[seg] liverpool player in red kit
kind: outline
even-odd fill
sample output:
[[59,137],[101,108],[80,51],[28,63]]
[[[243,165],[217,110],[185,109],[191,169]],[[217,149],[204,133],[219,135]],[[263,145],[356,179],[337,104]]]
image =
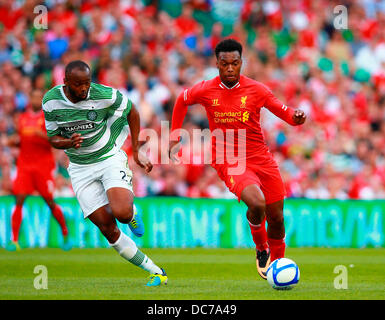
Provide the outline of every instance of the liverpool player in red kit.
[[55,163],[51,147],[46,136],[44,116],[41,106],[43,94],[40,90],[32,90],[30,109],[20,115],[17,121],[17,135],[9,139],[8,145],[19,145],[19,155],[17,161],[17,173],[13,185],[13,193],[16,197],[16,205],[12,215],[11,223],[12,225],[12,239],[7,248],[10,250],[19,250],[18,242],[19,232],[22,220],[22,208],[26,197],[36,191],[42,196],[49,207],[54,217],[60,225],[64,239],[63,249],[70,249],[70,243],[68,237],[68,231],[63,213],[60,207],[55,203],[53,198],[54,184],[53,173],[55,169]]
[[[219,76],[207,81],[203,81],[182,92],[177,99],[173,110],[171,132],[181,128],[189,105],[200,104],[205,108],[209,122],[209,126],[212,133],[212,166],[231,191],[249,207],[246,214],[253,240],[256,246],[256,262],[258,272],[262,278],[266,279],[266,272],[270,262],[278,258],[284,257],[285,249],[285,232],[283,214],[283,209],[285,190],[277,164],[265,143],[260,124],[260,109],[264,107],[291,125],[299,125],[305,123],[306,115],[302,110],[295,110],[285,105],[276,98],[268,88],[261,83],[246,77],[240,74],[242,63],[242,45],[233,39],[225,39],[217,45],[215,51]],[[170,141],[170,157],[175,159],[176,145],[179,141]],[[268,223],[267,232],[265,226],[266,218]],[[223,131],[222,135],[217,133]]]

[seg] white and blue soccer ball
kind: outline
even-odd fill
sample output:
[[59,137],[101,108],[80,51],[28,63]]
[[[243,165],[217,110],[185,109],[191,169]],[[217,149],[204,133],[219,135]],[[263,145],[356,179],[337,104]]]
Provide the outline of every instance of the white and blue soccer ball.
[[270,285],[275,289],[280,290],[288,290],[293,288],[298,282],[300,277],[300,273],[299,269],[297,265],[293,260],[286,258],[281,258],[273,261],[270,265],[267,271],[267,280]]

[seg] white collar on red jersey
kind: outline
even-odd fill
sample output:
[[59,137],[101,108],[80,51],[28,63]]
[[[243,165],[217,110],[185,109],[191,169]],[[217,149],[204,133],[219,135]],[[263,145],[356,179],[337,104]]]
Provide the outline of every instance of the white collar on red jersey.
[[234,86],[230,87],[226,86],[223,82],[220,82],[219,86],[223,89],[227,89],[229,90],[234,89],[239,87],[240,85],[239,80]]

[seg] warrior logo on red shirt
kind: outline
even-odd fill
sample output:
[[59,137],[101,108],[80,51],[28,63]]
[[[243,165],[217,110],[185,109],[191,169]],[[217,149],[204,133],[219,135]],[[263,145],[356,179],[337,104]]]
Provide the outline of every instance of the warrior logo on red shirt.
[[218,99],[212,99],[212,106],[220,106],[219,102],[218,104]]

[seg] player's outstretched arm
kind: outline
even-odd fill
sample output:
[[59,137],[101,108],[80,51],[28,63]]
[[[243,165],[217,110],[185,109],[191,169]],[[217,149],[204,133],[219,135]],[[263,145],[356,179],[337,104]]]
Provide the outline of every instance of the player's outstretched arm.
[[143,154],[139,153],[139,144],[140,122],[140,115],[133,103],[131,109],[127,117],[128,124],[130,128],[131,133],[131,137],[132,149],[134,161],[148,173],[152,170],[153,166],[150,160]]
[[269,92],[264,106],[275,115],[291,125],[295,126],[300,125],[304,123],[306,119],[306,115],[304,111],[299,109],[294,109],[285,105],[271,93]]
[[174,162],[176,162],[175,154],[177,153],[180,145],[178,145],[180,138],[180,129],[181,129],[186,115],[188,110],[188,106],[196,104],[201,103],[201,99],[205,93],[205,81],[199,82],[189,89],[185,89],[184,91],[180,93],[175,102],[172,115],[171,130],[171,135],[169,145],[168,154],[170,159]]
[[48,139],[52,147],[58,149],[66,149],[73,148],[77,149],[80,148],[83,141],[83,137],[78,133],[74,133],[70,138],[66,138],[60,135],[57,135],[49,137]]
[[[171,125],[171,129],[172,135],[178,135],[179,137],[179,129],[181,129],[185,117],[188,110],[188,105],[185,100],[185,92],[181,93],[176,100],[173,110],[172,117]],[[175,155],[178,151],[178,149],[180,149],[175,146],[179,143],[179,139],[177,140],[171,140],[170,139],[168,152],[169,158],[175,162],[176,161],[175,156]]]

